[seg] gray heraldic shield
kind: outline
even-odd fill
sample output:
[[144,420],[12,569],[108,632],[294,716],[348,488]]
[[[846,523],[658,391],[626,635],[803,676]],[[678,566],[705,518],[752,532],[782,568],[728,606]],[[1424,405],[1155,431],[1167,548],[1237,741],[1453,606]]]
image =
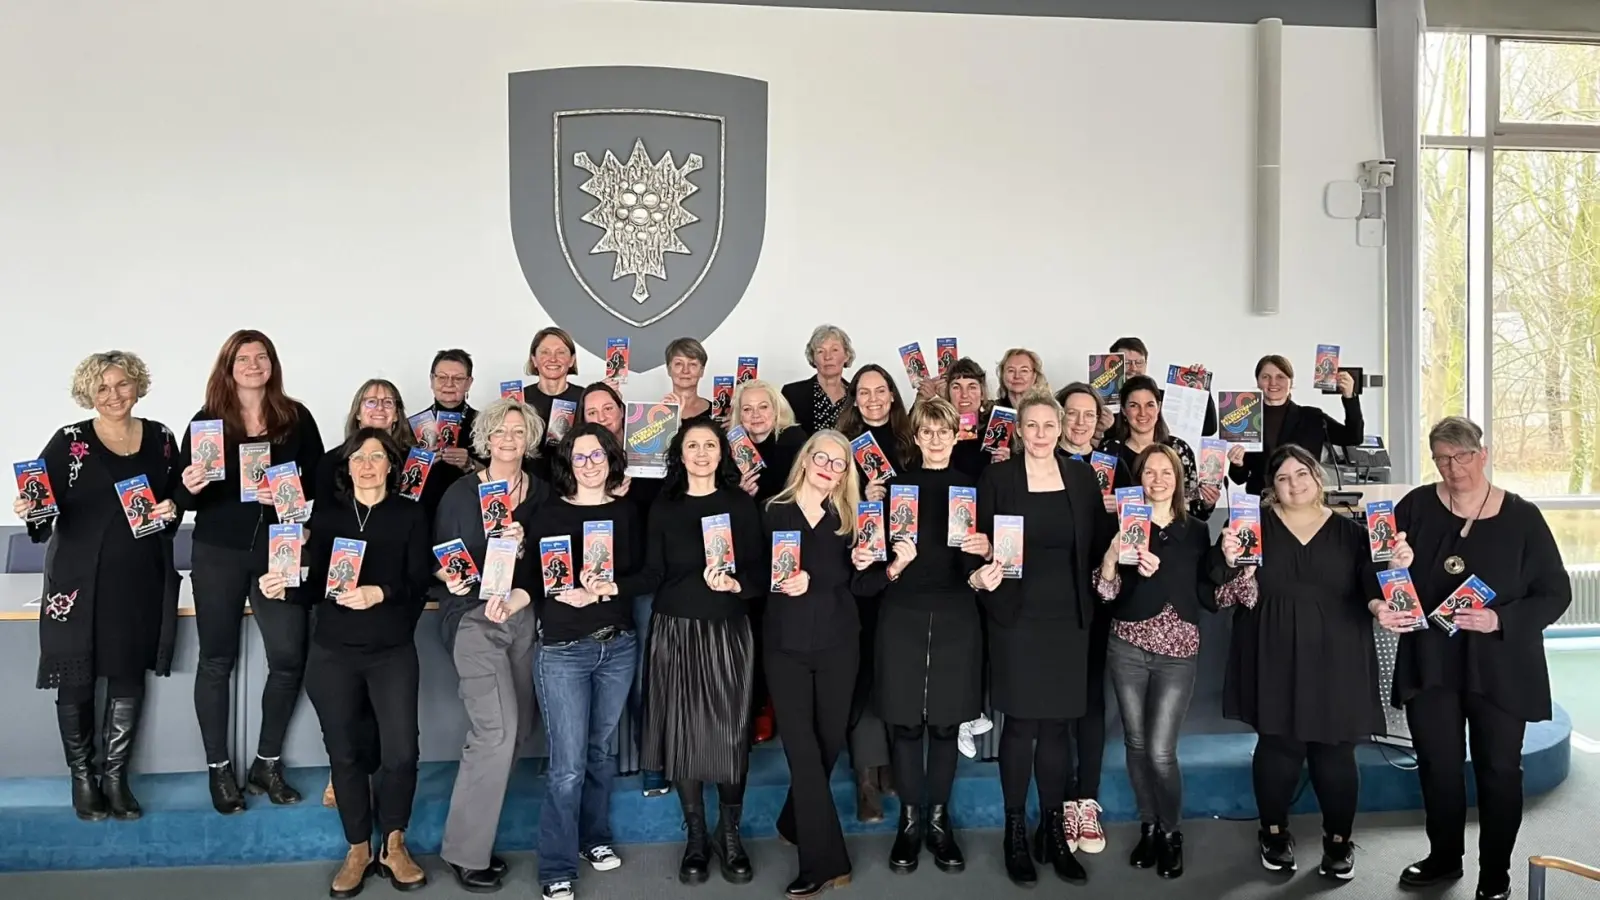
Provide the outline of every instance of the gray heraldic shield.
[[629,337],[633,372],[661,367],[666,344],[679,337],[707,338],[742,299],[759,258],[765,225],[768,90],[766,82],[727,74],[681,69],[618,66],[563,68],[512,73],[509,77],[510,217],[514,242],[526,280],[541,306],[579,345],[603,359],[608,338]]

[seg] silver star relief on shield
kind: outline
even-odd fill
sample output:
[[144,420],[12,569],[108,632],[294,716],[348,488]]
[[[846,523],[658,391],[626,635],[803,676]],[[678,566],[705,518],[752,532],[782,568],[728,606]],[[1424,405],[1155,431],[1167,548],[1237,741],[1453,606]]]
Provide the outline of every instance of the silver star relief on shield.
[[580,188],[598,201],[595,207],[581,218],[605,232],[590,252],[596,254],[608,252],[615,253],[614,280],[630,275],[636,279],[631,295],[636,302],[643,303],[650,297],[646,276],[666,279],[665,253],[690,254],[690,249],[679,237],[676,230],[700,220],[682,204],[699,189],[687,176],[703,167],[701,154],[690,153],[680,168],[669,151],[658,161],[652,161],[641,139],[636,140],[627,162],[621,162],[607,149],[602,163],[596,165],[585,151],[574,154],[574,163],[592,175]]

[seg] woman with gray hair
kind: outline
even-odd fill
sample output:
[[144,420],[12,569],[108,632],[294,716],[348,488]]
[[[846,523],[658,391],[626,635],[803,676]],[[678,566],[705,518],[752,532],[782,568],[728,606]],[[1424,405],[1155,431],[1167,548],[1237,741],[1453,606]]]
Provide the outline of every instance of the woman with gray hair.
[[1562,616],[1571,603],[1571,585],[1556,540],[1537,506],[1491,483],[1486,470],[1489,456],[1480,427],[1464,417],[1443,418],[1429,433],[1429,447],[1440,481],[1413,490],[1396,505],[1397,540],[1391,568],[1408,568],[1421,614],[1433,613],[1472,578],[1493,591],[1492,602],[1459,606],[1451,614],[1430,616],[1424,628],[1412,630],[1416,617],[1374,600],[1372,614],[1389,630],[1400,633],[1391,703],[1405,709],[1417,756],[1430,849],[1427,857],[1402,871],[1399,882],[1412,888],[1462,878],[1467,801],[1463,772],[1469,746],[1480,812],[1478,899],[1495,900],[1509,896],[1511,859],[1523,812],[1521,754],[1526,723],[1552,719],[1553,710],[1542,632]]
[[837,326],[825,324],[814,329],[805,347],[805,360],[817,371],[814,377],[784,385],[781,392],[794,412],[796,423],[808,434],[834,427],[840,415],[850,403],[849,389],[842,373],[855,362],[855,352],[849,336]]
[[[44,572],[37,688],[55,689],[58,724],[71,780],[72,805],[80,820],[138,819],[142,811],[127,782],[149,669],[164,677],[171,672],[180,578],[175,571],[172,540],[178,517],[169,493],[175,476],[176,442],[165,425],[131,415],[136,403],[148,393],[150,378],[144,363],[132,353],[112,351],[90,355],[74,371],[71,396],[80,407],[94,410],[94,417],[57,429],[41,453],[42,468],[24,474],[13,512],[25,521],[33,542],[51,542]],[[104,767],[96,777],[94,727],[96,683],[105,678],[107,699],[103,729]],[[145,490],[134,494],[122,483],[135,478],[146,478]]]
[[[508,865],[492,853],[505,792],[520,746],[532,733],[535,720],[532,667],[536,624],[530,608],[503,615],[504,606],[492,607],[479,598],[478,581],[463,581],[451,570],[439,569],[431,594],[439,603],[443,642],[452,654],[469,725],[444,831],[441,853],[464,890],[475,892],[498,890]],[[513,397],[491,403],[476,416],[471,438],[474,456],[489,459],[485,469],[451,483],[440,503],[434,529],[435,545],[460,540],[479,570],[483,568],[487,546],[478,492],[480,484],[504,481],[513,518],[502,537],[523,543],[527,516],[549,496],[548,485],[531,473],[531,463],[543,441],[544,423],[530,406]]]

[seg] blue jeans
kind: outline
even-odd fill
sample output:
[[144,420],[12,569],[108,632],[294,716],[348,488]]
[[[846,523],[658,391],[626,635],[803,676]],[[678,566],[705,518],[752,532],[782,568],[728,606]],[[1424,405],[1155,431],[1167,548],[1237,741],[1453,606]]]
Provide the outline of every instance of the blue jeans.
[[638,643],[633,633],[623,633],[605,644],[589,639],[562,644],[539,644],[534,668],[535,686],[548,737],[549,761],[546,792],[540,814],[538,849],[538,874],[541,885],[577,880],[579,851],[611,843],[609,804],[617,763],[611,745],[634,676]]
[[653,594],[634,597],[633,606],[637,650],[635,675],[627,700],[627,707],[632,725],[631,734],[636,754],[642,754],[643,720],[643,711],[646,694],[644,685],[647,668],[648,641],[653,609]]

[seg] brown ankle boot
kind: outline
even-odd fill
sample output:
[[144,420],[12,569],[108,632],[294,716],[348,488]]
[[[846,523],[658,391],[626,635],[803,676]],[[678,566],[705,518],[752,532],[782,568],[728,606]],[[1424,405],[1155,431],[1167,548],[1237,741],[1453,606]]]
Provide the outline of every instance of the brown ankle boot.
[[393,887],[398,890],[414,890],[425,886],[427,882],[426,873],[418,863],[411,857],[405,844],[403,831],[393,831],[387,837],[379,863],[380,872],[388,877]]
[[331,778],[325,789],[322,796],[322,805],[327,808],[337,808],[336,796],[333,784]]
[[361,893],[366,878],[373,874],[374,867],[370,842],[356,845],[351,845],[341,866],[333,878],[330,888],[330,896],[334,898],[346,898],[353,897]]

